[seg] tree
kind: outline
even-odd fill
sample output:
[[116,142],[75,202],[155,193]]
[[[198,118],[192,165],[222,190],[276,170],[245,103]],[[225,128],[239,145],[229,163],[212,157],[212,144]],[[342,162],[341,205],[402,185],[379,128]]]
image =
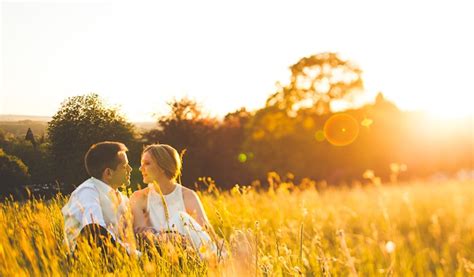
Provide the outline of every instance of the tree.
[[26,141],[30,141],[32,144],[34,149],[36,149],[36,141],[32,131],[31,128],[28,128],[25,138]]
[[170,114],[167,116],[160,116],[159,120],[161,124],[172,121],[195,121],[203,118],[202,108],[195,100],[185,97],[181,99],[174,99],[168,102],[167,103],[171,110]]
[[25,186],[29,184],[30,178],[27,167],[18,157],[6,154],[0,147],[0,196],[6,196],[10,194],[14,194],[19,195]]
[[276,92],[267,99],[266,106],[255,113],[246,128],[246,137],[242,148],[253,154],[254,158],[249,164],[254,172],[259,172],[259,177],[270,171],[276,171],[284,174],[289,171],[301,176],[312,177],[324,174],[326,164],[320,163],[314,164],[316,157],[321,157],[324,149],[319,142],[315,139],[315,135],[320,129],[331,112],[331,104],[335,101],[347,101],[354,92],[363,88],[362,71],[355,65],[341,58],[335,53],[322,53],[303,58],[290,67],[291,75],[289,84],[284,86],[280,85]]
[[241,146],[245,136],[244,127],[253,115],[243,108],[226,115],[223,121],[219,121],[204,114],[199,104],[187,98],[178,100],[175,99],[168,103],[171,113],[158,117],[158,128],[145,133],[143,137],[147,143],[163,143],[172,145],[181,153],[185,150],[183,157],[183,168],[182,183],[187,186],[191,186],[201,177],[212,177],[216,182],[217,186],[228,189],[237,183],[251,181],[253,177],[248,174],[248,168],[245,162],[250,159],[251,153],[241,152]]
[[204,115],[200,106],[196,101],[188,98],[181,99],[174,99],[167,103],[171,110],[168,115],[163,115],[158,117],[158,128],[145,133],[143,137],[148,144],[157,143],[161,143],[168,144],[176,148],[179,153],[185,152],[183,159],[183,172],[182,181],[184,184],[191,185],[196,181],[198,177],[206,176],[206,171],[209,167],[209,156],[214,154],[208,150],[213,148],[213,135],[218,122],[214,119]]
[[320,115],[330,112],[330,103],[334,100],[343,99],[354,91],[363,89],[362,72],[360,68],[352,63],[339,57],[336,53],[327,52],[318,54],[300,59],[298,62],[290,67],[291,73],[291,79],[289,85],[280,87],[276,93],[270,96],[267,100],[267,106],[275,106],[291,115],[301,108],[310,108]]
[[63,185],[66,192],[72,189],[73,185],[77,185],[87,177],[84,165],[84,156],[89,147],[93,144],[102,141],[108,140],[121,142],[127,145],[134,144],[134,128],[119,112],[117,108],[109,107],[105,106],[101,98],[95,93],[67,98],[63,103],[48,125],[48,133],[51,143],[51,149],[56,170],[56,176]]
[[227,114],[214,132],[211,138],[214,141],[213,148],[207,149],[210,167],[207,171],[212,178],[215,179],[217,185],[221,188],[231,189],[236,184],[247,184],[256,179],[247,163],[253,160],[253,153],[243,150],[242,145],[245,139],[245,127],[251,119],[253,115],[244,108],[242,108]]

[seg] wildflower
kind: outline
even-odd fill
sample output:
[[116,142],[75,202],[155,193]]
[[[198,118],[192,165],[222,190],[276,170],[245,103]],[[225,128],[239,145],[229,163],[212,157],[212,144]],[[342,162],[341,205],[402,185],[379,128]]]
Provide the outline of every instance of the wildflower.
[[373,124],[373,120],[369,118],[364,118],[362,122],[361,123],[362,126],[368,128]]
[[204,254],[208,251],[208,247],[207,249],[206,245],[203,244],[199,249],[199,253]]
[[238,184],[236,184],[231,190],[231,194],[232,196],[236,196],[241,195],[240,189]]
[[390,169],[392,173],[398,173],[400,171],[399,164],[395,163],[391,163],[390,165]]
[[303,218],[305,218],[308,214],[308,209],[307,208],[303,208],[302,211]]
[[385,244],[385,248],[388,253],[390,253],[394,252],[395,248],[395,243],[391,241],[389,241]]
[[363,174],[363,178],[366,179],[372,179],[376,176],[375,175],[373,170],[366,170]]

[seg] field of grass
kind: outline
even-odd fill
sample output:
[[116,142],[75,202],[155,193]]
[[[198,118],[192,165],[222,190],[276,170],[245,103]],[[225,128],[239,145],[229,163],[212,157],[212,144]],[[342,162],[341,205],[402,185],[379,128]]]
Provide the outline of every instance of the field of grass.
[[225,239],[228,258],[222,263],[211,259],[207,264],[185,257],[178,260],[175,256],[166,254],[137,258],[118,254],[108,261],[100,260],[97,249],[86,249],[74,259],[67,259],[67,252],[62,243],[62,218],[60,210],[66,199],[61,196],[47,202],[32,200],[25,203],[7,202],[0,205],[0,276],[48,275],[104,275],[113,264],[115,273],[134,276],[139,275],[256,275],[278,276],[283,275],[327,276],[331,275],[390,276],[469,276],[474,274],[474,183],[470,181],[423,182],[393,185],[370,185],[359,188],[322,189],[317,183],[305,181],[297,188],[293,184],[275,182],[269,190],[261,190],[257,187],[235,187],[231,192],[220,192],[211,184],[208,191],[200,195],[210,219],[217,233]]

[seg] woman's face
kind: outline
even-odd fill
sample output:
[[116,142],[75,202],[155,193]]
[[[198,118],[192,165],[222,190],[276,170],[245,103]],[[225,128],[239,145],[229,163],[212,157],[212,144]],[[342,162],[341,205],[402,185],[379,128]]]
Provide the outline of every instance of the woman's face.
[[151,183],[154,181],[158,181],[160,177],[164,175],[163,171],[152,158],[150,154],[146,152],[142,154],[140,170],[141,171],[143,178],[143,182],[146,184]]

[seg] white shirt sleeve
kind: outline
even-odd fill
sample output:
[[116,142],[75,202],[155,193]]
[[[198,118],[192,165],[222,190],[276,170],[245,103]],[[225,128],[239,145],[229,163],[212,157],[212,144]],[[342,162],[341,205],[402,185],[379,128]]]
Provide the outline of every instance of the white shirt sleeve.
[[73,211],[73,215],[81,224],[81,229],[85,226],[89,224],[98,224],[103,227],[107,229],[100,204],[99,195],[94,189],[90,188],[84,188],[75,195],[76,199],[75,199]]
[[[68,218],[74,218],[73,222],[77,222],[78,226],[72,228],[78,230],[74,237],[78,235],[79,231],[85,226],[89,224],[98,224],[106,229],[116,240],[120,244],[125,247],[128,253],[134,252],[137,256],[141,256],[141,254],[138,250],[131,251],[129,246],[118,239],[114,234],[106,225],[100,202],[98,191],[90,187],[85,187],[76,192],[71,198],[63,211],[65,218],[65,230],[67,235],[71,225],[68,225]],[[74,240],[74,238],[69,238],[70,240]]]

